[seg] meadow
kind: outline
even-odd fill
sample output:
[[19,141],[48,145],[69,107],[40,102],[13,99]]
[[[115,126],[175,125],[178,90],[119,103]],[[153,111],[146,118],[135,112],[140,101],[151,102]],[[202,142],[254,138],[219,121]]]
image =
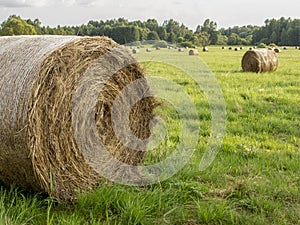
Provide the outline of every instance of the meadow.
[[[183,168],[170,178],[149,186],[137,187],[114,184],[104,180],[94,192],[81,194],[76,202],[70,204],[59,202],[42,194],[28,193],[14,187],[0,187],[0,224],[18,225],[27,224],[47,225],[54,224],[131,224],[182,224],[186,225],[211,224],[300,224],[300,107],[300,51],[290,48],[278,54],[279,66],[277,71],[270,73],[244,73],[241,69],[241,58],[247,49],[236,51],[226,49],[222,50],[220,46],[209,46],[209,52],[200,52],[198,56],[187,56],[187,51],[179,52],[175,49],[164,49],[147,52],[143,47],[136,56],[141,62],[149,76],[161,77],[179,84],[190,97],[197,110],[197,114],[186,114],[184,119],[192,125],[197,126],[196,121],[200,120],[200,131],[193,155]],[[199,165],[211,137],[212,116],[209,100],[193,79],[175,66],[183,63],[190,64],[191,57],[199,57],[215,77],[222,92],[226,108],[226,130],[222,144],[212,164],[204,170],[199,170]],[[156,110],[165,121],[168,133],[154,150],[147,153],[144,163],[148,165],[166,159],[181,140],[180,131],[182,127],[178,114],[171,105],[166,103]],[[172,60],[172,65],[163,64],[164,60]],[[173,90],[166,90],[171,96]]]

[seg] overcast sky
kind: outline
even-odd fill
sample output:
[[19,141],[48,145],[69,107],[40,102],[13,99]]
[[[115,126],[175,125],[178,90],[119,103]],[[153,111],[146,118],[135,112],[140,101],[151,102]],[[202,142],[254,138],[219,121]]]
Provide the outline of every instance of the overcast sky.
[[237,25],[246,25],[250,24],[257,25],[263,25],[264,20],[268,18],[278,18],[283,17],[300,18],[300,0],[286,0],[282,1],[272,0],[146,0],[52,0],[0,0],[0,22],[6,20],[10,14],[15,14],[27,19],[33,19],[38,18],[45,25],[55,26],[60,25],[80,25],[86,23],[90,20],[103,20],[123,17],[129,20],[145,20],[149,18],[156,18],[160,24],[165,20],[172,18],[194,30],[198,24],[202,24],[205,19],[209,18],[217,23],[219,28]]

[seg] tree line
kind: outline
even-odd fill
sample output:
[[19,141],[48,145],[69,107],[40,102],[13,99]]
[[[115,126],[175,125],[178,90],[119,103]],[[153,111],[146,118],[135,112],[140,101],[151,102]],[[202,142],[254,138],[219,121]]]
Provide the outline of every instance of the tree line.
[[263,26],[255,26],[251,25],[243,26],[237,26],[218,29],[216,22],[207,19],[193,31],[183,24],[172,19],[166,20],[160,25],[156,19],[149,19],[146,21],[129,21],[123,18],[113,19],[104,21],[102,20],[97,21],[92,20],[85,24],[78,26],[56,26],[58,27],[43,26],[40,20],[23,19],[19,16],[15,15],[10,15],[8,19],[2,22],[0,28],[0,36],[17,35],[66,35],[89,36],[106,36],[110,37],[120,44],[125,44],[135,42],[140,42],[146,40],[159,40],[167,42],[181,44],[179,45],[190,47],[194,45],[200,45],[204,46],[212,44],[213,45],[258,45],[259,43],[296,46],[300,45],[300,19],[283,18],[277,19],[267,19]]

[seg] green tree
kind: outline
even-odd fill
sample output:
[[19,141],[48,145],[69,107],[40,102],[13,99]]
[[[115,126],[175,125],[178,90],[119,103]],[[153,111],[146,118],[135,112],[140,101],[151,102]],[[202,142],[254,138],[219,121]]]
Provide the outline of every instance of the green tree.
[[284,27],[281,33],[280,40],[280,44],[283,45],[287,45],[288,43],[288,34],[285,28]]
[[216,22],[211,21],[210,19],[206,19],[201,27],[199,24],[196,29],[196,34],[205,33],[207,33],[209,36],[209,42],[212,44],[217,44],[218,40],[218,35],[217,26]]
[[166,29],[163,27],[161,26],[157,28],[157,32],[159,36],[160,39],[163,40],[167,40],[168,36]]
[[146,27],[151,31],[153,31],[157,32],[159,26],[157,20],[153,19],[148,19],[145,23]]
[[169,33],[169,35],[167,41],[171,43],[176,43],[177,41],[177,37],[175,33],[173,32]]
[[238,45],[240,41],[240,37],[237,35],[239,34],[233,33],[228,37],[228,44],[231,45]]
[[13,15],[1,24],[1,30],[0,34],[4,36],[13,35],[33,35],[37,34],[37,33],[33,25],[29,24],[24,20],[22,20],[19,16]]
[[201,32],[198,34],[197,34],[195,42],[196,45],[200,45],[204,47],[208,46],[210,43],[210,35],[206,32],[203,31]]
[[219,34],[218,35],[218,40],[216,44],[219,45],[227,45],[228,40],[227,36]]
[[150,31],[147,36],[147,40],[160,40],[159,36],[156,31]]

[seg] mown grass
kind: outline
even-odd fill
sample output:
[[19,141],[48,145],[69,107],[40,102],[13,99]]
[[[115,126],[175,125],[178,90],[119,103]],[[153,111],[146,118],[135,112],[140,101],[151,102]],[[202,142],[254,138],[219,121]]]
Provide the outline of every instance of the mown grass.
[[[181,85],[184,91],[190,95],[198,110],[198,118],[190,114],[186,119],[193,121],[200,120],[200,135],[194,155],[187,165],[174,176],[169,179],[147,187],[133,187],[103,182],[96,191],[81,195],[75,204],[59,203],[52,199],[26,193],[14,188],[0,188],[0,224],[130,224],[293,224],[300,224],[300,167],[299,163],[300,139],[300,110],[299,106],[300,94],[300,51],[290,49],[279,54],[279,68],[276,72],[260,74],[241,72],[240,61],[244,51],[223,50],[219,47],[210,47],[209,52],[205,53],[200,52],[200,57],[208,66],[215,75],[224,94],[227,118],[224,142],[213,163],[207,170],[199,171],[198,167],[210,137],[211,127],[211,117],[209,105],[205,96],[194,81],[173,66],[156,63],[142,62],[148,74],[171,79]],[[157,110],[165,118],[170,135],[164,138],[157,149],[147,155],[146,162],[148,164],[164,159],[174,148],[179,140],[180,123],[177,115],[173,108],[166,105]],[[179,64],[188,57],[181,57],[185,53],[164,49],[146,54],[143,48],[137,58],[149,57],[163,62],[164,57],[174,57],[174,62]]]

